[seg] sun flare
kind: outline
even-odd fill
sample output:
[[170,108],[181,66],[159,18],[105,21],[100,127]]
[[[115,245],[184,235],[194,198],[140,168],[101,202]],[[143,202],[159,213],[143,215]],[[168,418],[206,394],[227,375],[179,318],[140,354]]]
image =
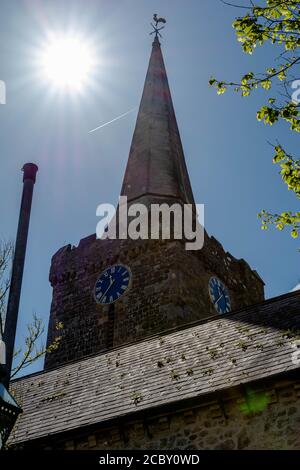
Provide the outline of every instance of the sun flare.
[[66,35],[60,36],[56,35],[49,39],[42,48],[39,55],[39,63],[43,77],[47,79],[55,88],[62,89],[68,89],[74,91],[80,91],[86,86],[91,78],[92,71],[95,64],[95,55],[92,46],[81,38],[74,36]]

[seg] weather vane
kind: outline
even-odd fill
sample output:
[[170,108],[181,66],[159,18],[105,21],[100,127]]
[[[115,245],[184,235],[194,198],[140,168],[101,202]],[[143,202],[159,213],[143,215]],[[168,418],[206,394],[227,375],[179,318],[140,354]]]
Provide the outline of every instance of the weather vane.
[[[151,32],[150,35],[155,34],[155,37],[159,37],[158,36],[162,37],[159,31],[163,29],[165,27],[164,24],[166,23],[166,19],[161,17],[159,18],[156,13],[153,16],[153,21],[155,22],[155,26],[153,23],[150,23],[154,30],[154,31]],[[160,22],[161,24],[162,22],[163,26],[159,27],[158,26]]]

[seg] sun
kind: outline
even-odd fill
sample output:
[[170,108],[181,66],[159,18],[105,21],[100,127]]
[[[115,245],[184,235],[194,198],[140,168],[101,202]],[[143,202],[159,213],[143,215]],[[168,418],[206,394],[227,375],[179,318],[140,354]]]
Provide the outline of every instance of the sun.
[[78,36],[70,35],[60,35],[56,34],[49,37],[40,51],[38,61],[43,78],[47,80],[56,88],[61,90],[80,91],[86,86],[90,80],[95,64],[95,55],[92,45]]

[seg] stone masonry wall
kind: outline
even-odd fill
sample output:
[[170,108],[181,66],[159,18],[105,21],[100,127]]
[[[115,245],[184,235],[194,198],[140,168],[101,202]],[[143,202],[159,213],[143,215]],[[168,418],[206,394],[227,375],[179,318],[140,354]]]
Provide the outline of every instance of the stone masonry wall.
[[93,449],[98,450],[123,449],[194,450],[222,449],[227,450],[235,449],[280,450],[291,450],[300,449],[300,381],[281,380],[266,386],[257,386],[224,393],[215,398],[210,398],[180,410],[174,408],[166,414],[157,414],[152,410],[151,417],[146,415],[137,419],[120,420],[118,424],[112,426],[104,425],[90,432],[80,430],[62,439],[48,440],[38,444],[30,444],[35,448],[79,450]]

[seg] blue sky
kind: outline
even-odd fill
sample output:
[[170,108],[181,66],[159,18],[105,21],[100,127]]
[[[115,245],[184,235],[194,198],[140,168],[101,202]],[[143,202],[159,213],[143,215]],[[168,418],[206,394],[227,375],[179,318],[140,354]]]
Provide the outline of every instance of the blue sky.
[[[188,168],[196,202],[205,204],[205,224],[209,234],[213,234],[234,257],[246,259],[265,281],[267,298],[290,291],[300,281],[298,241],[291,239],[288,234],[261,230],[256,214],[263,208],[273,211],[297,210],[296,201],[281,182],[277,167],[272,164],[272,150],[267,141],[279,140],[292,152],[297,153],[298,136],[292,134],[284,124],[269,128],[256,121],[255,112],[265,101],[267,93],[260,91],[250,98],[242,98],[236,94],[228,93],[220,97],[207,85],[210,75],[231,80],[250,70],[257,71],[272,64],[277,52],[272,47],[259,48],[253,56],[245,56],[236,40],[231,24],[238,12],[216,0],[110,0],[44,1],[0,0],[0,77],[7,85],[7,104],[0,106],[0,193],[1,239],[15,239],[22,184],[21,166],[30,160],[40,165],[35,190],[20,310],[18,342],[22,342],[25,327],[34,311],[48,323],[52,290],[48,281],[51,256],[62,246],[69,243],[77,245],[80,239],[95,232],[97,220],[95,213],[97,205],[104,202],[116,203],[119,194],[136,118],[136,111],[90,135],[88,131],[138,105],[142,90],[151,48],[150,22],[154,12],[166,17],[168,22],[162,38],[163,51]],[[52,92],[47,82],[37,77],[32,57],[41,46],[48,31],[71,29],[95,43],[99,60],[94,76],[94,83],[79,96]],[[41,362],[30,371],[43,366]]]

